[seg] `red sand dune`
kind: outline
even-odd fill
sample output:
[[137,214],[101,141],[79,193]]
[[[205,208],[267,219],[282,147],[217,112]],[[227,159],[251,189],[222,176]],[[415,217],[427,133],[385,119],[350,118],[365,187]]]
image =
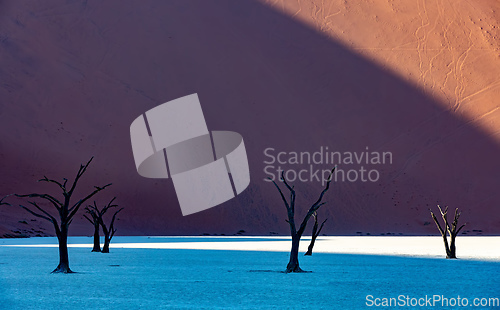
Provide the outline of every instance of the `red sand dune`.
[[[275,188],[265,180],[264,150],[270,146],[278,151],[315,152],[323,146],[332,151],[359,152],[365,150],[393,153],[393,164],[376,165],[381,177],[377,182],[336,182],[326,196],[328,203],[320,210],[320,218],[330,218],[323,231],[328,234],[385,233],[436,234],[428,209],[438,204],[461,208],[469,233],[500,234],[499,100],[500,91],[499,2],[491,0],[463,1],[272,1],[176,1],[89,1],[79,2],[51,1],[37,2],[1,1],[0,6],[0,195],[55,190],[53,186],[35,182],[44,175],[59,179],[73,177],[80,164],[95,155],[95,160],[79,186],[80,194],[112,181],[115,185],[95,197],[102,204],[115,195],[125,209],[120,215],[118,235],[232,233],[242,229],[251,234],[287,233],[285,209]],[[247,149],[252,179],[249,188],[236,198],[204,212],[182,218],[171,180],[144,179],[136,173],[130,144],[129,125],[138,115],[164,102],[198,92],[209,129],[241,132]],[[16,230],[52,229],[16,207],[0,207],[0,235]],[[319,182],[294,182],[297,192],[297,209],[306,210],[322,188]],[[92,227],[79,215],[70,232],[91,235]],[[339,165],[339,169],[359,169],[359,165]],[[285,169],[301,169],[309,166],[281,165]],[[319,168],[332,168],[327,163]]]

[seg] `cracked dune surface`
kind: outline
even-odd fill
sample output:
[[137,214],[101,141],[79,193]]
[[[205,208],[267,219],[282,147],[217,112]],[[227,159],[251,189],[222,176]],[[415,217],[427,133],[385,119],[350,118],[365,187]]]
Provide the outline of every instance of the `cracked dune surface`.
[[[95,155],[95,159],[79,186],[80,196],[96,186],[113,182],[113,186],[95,198],[102,204],[117,195],[117,203],[125,208],[116,227],[121,235],[232,234],[244,229],[248,234],[288,234],[285,208],[272,183],[266,182],[266,148],[279,152],[316,152],[322,148],[342,152],[390,152],[393,160],[385,165],[337,163],[342,170],[377,169],[380,178],[373,182],[334,182],[319,216],[329,219],[324,229],[325,234],[369,235],[426,235],[438,233],[428,212],[438,204],[461,208],[467,235],[500,234],[500,109],[500,2],[493,0],[378,1],[362,0],[292,0],[270,1],[259,0],[119,1],[53,1],[36,2],[0,1],[0,195],[56,190],[49,185],[35,182],[45,175],[59,180],[72,177],[79,165]],[[144,112],[160,104],[192,93],[199,95],[207,125],[215,130],[224,129],[242,133],[249,159],[251,184],[240,196],[214,208],[183,218],[171,180],[145,179],[136,174],[128,130],[132,121]],[[14,207],[0,207],[0,235],[50,233],[51,227]],[[321,191],[321,183],[312,179],[306,182],[295,181],[299,217]],[[269,170],[331,169],[332,164],[295,164],[274,162]],[[92,235],[92,229],[80,215],[71,226],[72,235]]]

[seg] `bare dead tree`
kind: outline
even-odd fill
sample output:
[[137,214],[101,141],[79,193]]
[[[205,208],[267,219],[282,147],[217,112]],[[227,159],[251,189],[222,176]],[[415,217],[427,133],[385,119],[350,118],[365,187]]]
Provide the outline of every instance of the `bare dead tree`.
[[270,179],[274,184],[278,190],[287,210],[288,219],[285,221],[289,224],[292,240],[292,244],[289,263],[287,264],[286,273],[295,272],[304,272],[299,266],[298,256],[300,240],[310,218],[321,206],[326,203],[322,201],[324,195],[329,189],[331,181],[331,177],[335,169],[335,166],[331,171],[325,187],[317,200],[309,209],[297,230],[295,220],[295,202],[296,194],[293,186],[290,186],[285,178],[284,171],[282,172],[281,179],[290,193],[290,200],[288,202],[278,184],[274,180]]
[[101,253],[109,253],[109,245],[111,240],[116,232],[116,229],[114,228],[114,224],[117,214],[125,208],[121,208],[115,211],[110,222],[109,227],[104,220],[104,216],[108,210],[112,208],[116,208],[119,206],[112,203],[116,198],[115,196],[108,204],[101,209],[98,208],[96,203],[94,200],[94,206],[88,206],[97,216],[98,222],[102,229],[104,234],[104,243]]
[[[18,206],[35,216],[46,220],[53,224],[59,244],[59,265],[51,272],[56,273],[72,273],[69,264],[67,241],[69,227],[72,222],[73,218],[81,206],[89,199],[112,184],[108,184],[101,187],[95,186],[95,190],[86,196],[73,203],[73,194],[80,179],[86,171],[93,159],[93,156],[85,165],[81,165],[69,190],[67,186],[68,179],[64,178],[62,183],[55,180],[45,177],[38,182],[42,182],[54,183],[62,190],[63,200],[60,200],[49,194],[41,194],[35,193],[23,195],[15,194],[15,196],[41,199],[49,202],[57,211],[57,215],[54,216],[46,210],[35,201],[26,201],[32,206],[31,208],[21,205]],[[56,216],[60,219],[58,223]]]
[[[307,252],[303,255],[310,256],[311,256],[315,242],[317,238],[321,232],[327,219],[326,219],[322,222],[320,226],[318,225],[318,218],[317,213],[318,212],[314,212],[312,216],[314,217],[314,223],[311,238],[310,244],[309,244]],[[319,226],[319,230],[318,227],[318,226]]]
[[[100,225],[99,218],[95,210],[93,210],[91,205],[90,205],[86,207],[85,208],[85,212],[90,216],[84,215],[83,215],[85,219],[86,219],[93,225],[94,229],[93,248],[91,252],[101,252],[100,243],[100,236],[99,231]],[[94,200],[94,204],[95,206],[95,202]],[[97,208],[97,206],[94,207]]]
[[[458,208],[456,208],[453,221],[450,227],[447,217],[448,207],[443,211],[438,204],[438,208],[440,212],[444,222],[444,230],[438,220],[431,209],[430,211],[431,215],[439,230],[443,238],[444,243],[446,252],[446,259],[456,259],[456,247],[455,243],[456,237],[461,230],[466,224],[461,225],[457,230],[458,225],[458,221],[461,214],[458,210]],[[450,243],[448,243],[447,232],[450,236]]]

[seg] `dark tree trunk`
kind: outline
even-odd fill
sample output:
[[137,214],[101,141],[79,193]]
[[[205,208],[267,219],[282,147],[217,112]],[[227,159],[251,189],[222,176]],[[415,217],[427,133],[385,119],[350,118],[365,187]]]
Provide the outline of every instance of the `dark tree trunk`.
[[94,225],[94,243],[93,247],[92,252],[101,252],[100,244],[100,240],[99,229],[100,226],[98,222],[97,221]]
[[312,251],[315,243],[315,241],[317,237],[317,235],[313,235],[311,238],[311,241],[308,247],[308,249],[306,253],[303,255],[307,256],[311,256],[312,255]]
[[312,232],[310,244],[309,244],[307,252],[304,254],[307,256],[311,256],[315,243],[315,242],[317,238],[321,232],[323,228],[325,223],[326,223],[327,219],[324,220],[318,230],[318,216],[316,211],[313,215],[314,219],[314,223]]
[[303,272],[303,271],[299,266],[299,262],[298,258],[300,239],[302,237],[296,234],[292,236],[292,245],[290,253],[290,259],[286,269],[286,273],[295,272]]
[[106,234],[105,232],[104,241],[104,245],[102,249],[102,253],[109,253],[109,250],[110,238],[109,234]]
[[456,235],[452,235],[451,238],[450,246],[449,250],[447,254],[447,258],[452,259],[456,259],[456,250],[455,241]]
[[445,248],[446,254],[447,255],[446,258],[455,258],[457,257],[452,257],[449,245],[447,238],[446,231],[444,235],[442,235]]
[[73,273],[70,268],[69,265],[68,249],[67,245],[68,229],[67,225],[62,225],[61,229],[57,235],[58,240],[59,244],[59,264],[56,269],[51,272],[53,273]]

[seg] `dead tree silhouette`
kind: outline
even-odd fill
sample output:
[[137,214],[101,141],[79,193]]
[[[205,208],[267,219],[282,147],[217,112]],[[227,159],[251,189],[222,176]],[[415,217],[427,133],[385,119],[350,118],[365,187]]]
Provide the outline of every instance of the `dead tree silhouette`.
[[334,167],[331,171],[327,180],[325,187],[319,196],[316,202],[312,204],[297,230],[296,228],[295,217],[295,202],[296,194],[293,186],[290,186],[285,177],[284,170],[282,173],[281,178],[286,187],[290,192],[290,200],[288,201],[285,197],[282,191],[278,185],[274,180],[270,179],[274,184],[278,190],[287,210],[288,219],[285,221],[289,224],[292,240],[292,245],[290,253],[290,259],[285,272],[287,273],[294,272],[303,272],[299,265],[298,256],[300,240],[310,218],[320,207],[326,203],[322,201],[324,195],[329,189],[333,173],[336,167]]

